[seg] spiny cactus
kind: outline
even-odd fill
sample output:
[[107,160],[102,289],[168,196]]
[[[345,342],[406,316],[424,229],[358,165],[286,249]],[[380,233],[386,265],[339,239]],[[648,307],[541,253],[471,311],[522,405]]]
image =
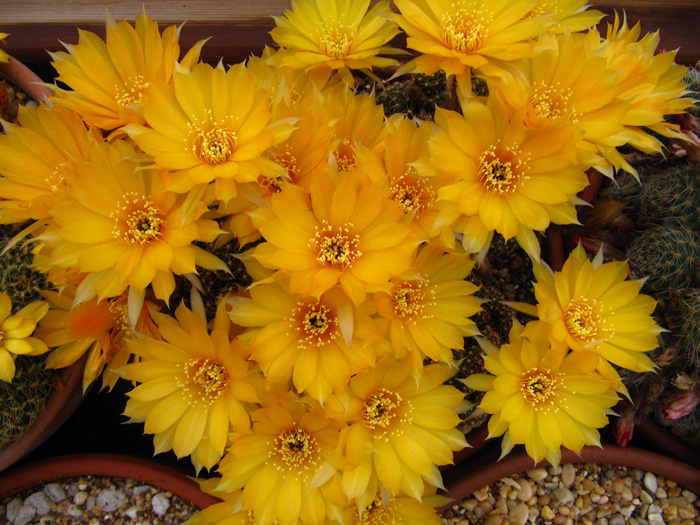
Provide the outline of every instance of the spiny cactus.
[[700,70],[696,68],[689,68],[683,81],[688,85],[688,90],[691,92],[689,96],[699,101],[695,106],[687,111],[697,118],[700,118]]
[[376,85],[377,101],[383,105],[386,116],[398,113],[405,113],[411,118],[416,117],[423,120],[432,120],[437,106],[442,106],[448,97],[446,89],[446,81],[444,73],[440,72],[433,75],[418,74],[406,82],[394,82]]
[[693,284],[694,275],[698,270],[694,264],[700,260],[700,235],[682,225],[676,224],[669,224],[648,229],[635,238],[627,250],[627,256],[634,271],[639,278],[648,277],[643,290],[657,298],[663,298],[672,290],[677,290],[688,287]]
[[[15,312],[33,301],[41,299],[39,292],[48,288],[47,282],[44,275],[32,269],[33,253],[32,255],[33,244],[25,239],[18,243],[0,257],[0,290],[5,291],[10,297]],[[4,249],[7,244],[14,236],[17,231],[10,225],[1,225],[0,230],[0,252]]]
[[651,224],[662,224],[674,221],[694,230],[700,229],[700,171],[695,163],[685,162],[666,170],[655,170],[642,182],[642,192],[639,197],[640,205],[637,217],[637,225],[641,227]]
[[679,316],[682,322],[680,329],[680,333],[683,349],[691,357],[690,362],[700,365],[700,289],[691,289],[684,295],[683,306]]
[[54,372],[45,368],[45,356],[25,356],[21,355],[15,361],[16,371],[14,379],[11,383],[0,381],[0,449],[6,448],[7,444],[17,439],[38,417],[43,412],[48,395],[52,387],[51,383]]

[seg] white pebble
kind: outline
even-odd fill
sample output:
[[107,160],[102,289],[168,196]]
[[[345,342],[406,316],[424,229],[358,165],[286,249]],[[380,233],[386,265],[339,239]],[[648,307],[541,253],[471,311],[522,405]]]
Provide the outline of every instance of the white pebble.
[[48,500],[44,492],[39,491],[32,494],[26,498],[25,497],[24,504],[26,506],[31,506],[35,508],[36,512],[40,517],[50,512],[51,508]]
[[532,497],[533,493],[532,488],[530,484],[527,479],[522,478],[518,480],[518,487],[517,498],[522,501],[528,501]]
[[36,514],[36,509],[32,506],[22,506],[18,511],[13,522],[13,525],[26,525],[32,521]]
[[538,468],[532,469],[526,471],[528,477],[534,481],[540,481],[544,479],[548,476],[547,470],[543,468]]
[[84,510],[72,503],[71,503],[62,510],[62,514],[69,517],[80,518],[84,517]]
[[644,485],[651,494],[655,494],[658,488],[658,482],[656,476],[650,472],[646,472],[644,476]]
[[138,507],[134,505],[125,511],[125,515],[131,519],[132,520],[136,519],[136,518],[138,514]]
[[648,518],[649,525],[665,525],[665,522],[661,514],[650,514],[649,513]]
[[151,486],[147,485],[141,485],[133,488],[133,494],[136,495],[143,493],[152,491],[153,489]]
[[50,483],[45,485],[43,490],[46,495],[53,503],[60,503],[66,499],[66,494],[64,489],[61,484],[57,483]]
[[15,519],[19,510],[22,506],[22,501],[18,498],[14,498],[7,504],[5,513],[6,517],[9,522],[14,522]]
[[108,489],[100,492],[97,496],[96,501],[96,505],[100,507],[107,512],[113,512],[120,508],[123,504],[126,498],[126,496],[123,491],[119,491],[114,489]]
[[84,491],[80,491],[76,493],[75,494],[73,498],[73,502],[75,505],[82,506],[87,501],[88,497],[88,493]]
[[555,506],[558,507],[574,501],[574,495],[571,491],[567,489],[562,487],[557,487],[552,493],[552,500]]
[[156,493],[153,497],[151,502],[153,510],[157,515],[161,516],[165,514],[170,507],[170,503],[169,499],[165,495],[161,493]]

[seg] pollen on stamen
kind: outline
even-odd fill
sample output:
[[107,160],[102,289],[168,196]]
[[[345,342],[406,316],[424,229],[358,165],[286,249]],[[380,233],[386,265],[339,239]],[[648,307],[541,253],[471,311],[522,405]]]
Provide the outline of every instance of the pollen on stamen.
[[330,27],[326,26],[320,34],[320,46],[323,53],[330,58],[338,59],[343,58],[352,52],[354,44],[354,37],[352,32],[347,28],[340,24],[335,27]]
[[345,138],[338,146],[333,153],[336,167],[340,171],[345,172],[350,170],[356,165],[355,152],[354,147],[349,138]]
[[65,186],[65,178],[64,173],[67,167],[67,162],[62,162],[56,166],[50,176],[45,179],[45,181],[50,188],[52,193],[56,193]]
[[477,8],[471,3],[460,2],[452,4],[452,10],[445,13],[442,18],[441,25],[443,42],[452,50],[466,54],[472,53],[479,50],[484,44],[488,35],[490,24],[493,18],[491,14]]
[[192,359],[182,365],[183,371],[183,378],[178,380],[178,385],[184,397],[190,406],[202,405],[209,406],[215,402],[219,397],[228,387],[228,374],[224,366],[216,361],[208,359]]
[[522,155],[517,146],[511,146],[499,149],[496,145],[491,144],[484,152],[479,160],[479,174],[482,182],[487,190],[496,194],[503,195],[514,192],[528,177],[529,163],[527,157]]
[[570,88],[561,88],[558,82],[554,85],[548,85],[541,83],[533,88],[528,99],[528,116],[527,123],[532,127],[536,127],[544,122],[566,117],[570,118],[572,121],[577,122],[577,114],[571,100],[573,94]]
[[398,204],[398,205],[405,215],[415,211],[419,215],[432,205],[436,198],[436,192],[422,179],[416,173],[414,166],[408,166],[406,173],[392,181],[390,188],[390,199]]
[[392,300],[394,315],[405,320],[413,320],[415,324],[417,320],[425,318],[425,308],[433,303],[434,290],[428,288],[428,282],[420,280],[412,280],[399,282],[392,291]]
[[144,93],[151,84],[141,75],[136,75],[138,76],[129,79],[126,83],[126,88],[123,88],[117,85],[115,87],[115,100],[118,106],[122,109],[129,105],[141,103]]
[[133,245],[142,246],[148,245],[160,237],[167,216],[147,197],[133,192],[127,192],[117,205],[117,209],[108,216],[114,220],[113,234],[116,239]]
[[564,322],[569,334],[577,340],[585,344],[589,344],[594,343],[602,332],[610,332],[605,319],[598,313],[601,307],[595,299],[579,298],[572,301],[569,305],[564,314]]
[[317,227],[314,237],[310,242],[310,246],[316,255],[316,259],[321,265],[336,267],[344,270],[363,254],[359,249],[360,236],[351,233],[353,228],[352,224],[348,223],[341,227],[334,227],[324,220],[321,229]]
[[311,304],[299,302],[296,307],[291,316],[290,323],[298,335],[298,343],[299,347],[303,348],[311,346],[321,347],[333,341],[338,335],[338,321],[336,316],[332,310],[323,304]]
[[558,398],[558,390],[562,383],[561,374],[552,372],[548,369],[540,368],[532,368],[523,374],[521,381],[521,392],[525,400],[531,404],[534,410],[547,412],[553,409]]
[[314,437],[301,427],[296,426],[283,432],[276,437],[274,443],[271,453],[271,456],[276,458],[278,463],[275,468],[280,471],[285,470],[293,472],[300,475],[306,479],[309,475],[309,471],[318,464],[320,450],[317,441]]

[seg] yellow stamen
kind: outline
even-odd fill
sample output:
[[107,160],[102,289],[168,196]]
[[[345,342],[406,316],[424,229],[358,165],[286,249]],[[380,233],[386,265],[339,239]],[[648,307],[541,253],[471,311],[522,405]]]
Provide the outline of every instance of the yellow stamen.
[[228,161],[234,153],[237,143],[238,138],[236,133],[225,126],[216,125],[207,130],[200,130],[195,133],[192,145],[192,151],[200,160],[208,164],[216,165]]
[[428,184],[418,176],[414,166],[408,166],[406,173],[393,181],[390,187],[390,199],[397,203],[405,215],[416,210],[417,215],[419,215],[432,205],[435,200],[436,194]]
[[564,315],[564,320],[567,330],[572,337],[585,344],[589,344],[595,342],[601,332],[607,329],[605,321],[598,312],[600,306],[595,299],[579,298],[570,303]]
[[335,27],[325,27],[320,33],[320,46],[323,53],[328,57],[337,59],[345,57],[352,52],[354,44],[354,37],[352,33],[341,25]]
[[296,426],[291,429],[285,431],[277,436],[275,440],[275,444],[271,455],[275,455],[283,463],[276,468],[279,470],[288,470],[306,477],[308,476],[308,471],[318,463],[318,457],[319,447],[315,438],[302,428]]
[[413,409],[412,404],[408,401],[404,401],[401,395],[396,392],[383,388],[375,390],[366,400],[362,412],[362,418],[364,425],[372,431],[375,438],[380,438],[389,439],[389,434],[401,434],[403,431],[402,426],[411,422]]
[[291,324],[299,334],[298,344],[302,348],[313,346],[321,347],[334,340],[338,334],[338,320],[334,313],[331,309],[322,304],[308,304],[300,302],[293,312],[291,318]]
[[443,42],[450,48],[455,51],[466,54],[472,53],[480,49],[483,45],[488,35],[488,27],[492,19],[492,15],[486,13],[480,9],[476,9],[468,3],[465,7],[445,13],[442,18],[441,23]]
[[521,381],[521,391],[526,401],[530,403],[535,410],[539,410],[548,411],[552,409],[558,398],[558,389],[561,385],[560,374],[552,373],[549,369],[539,368],[532,368],[523,375]]
[[432,297],[433,292],[426,290],[428,284],[424,281],[415,280],[411,281],[404,281],[398,284],[394,289],[392,294],[393,310],[395,315],[400,318],[407,320],[414,320],[414,324],[419,319],[424,318],[424,311],[426,306],[430,304],[430,298],[426,298],[426,291]]
[[113,232],[115,238],[130,244],[144,246],[156,240],[161,235],[166,216],[160,209],[145,196],[139,195],[134,192],[128,192],[123,196],[122,201],[117,205],[117,210],[109,215],[115,221]]
[[191,406],[198,404],[210,405],[216,401],[219,397],[228,388],[228,374],[224,366],[218,362],[208,359],[192,359],[183,365],[185,381],[178,381]]
[[143,94],[150,85],[141,74],[129,79],[126,83],[126,89],[115,85],[115,100],[118,106],[122,109],[129,105],[138,104],[142,102]]
[[355,156],[355,151],[353,146],[348,138],[345,138],[339,145],[334,152],[334,156],[336,164],[338,170],[343,172],[348,171],[354,167],[356,163]]
[[482,182],[487,190],[495,194],[503,195],[514,192],[528,178],[526,175],[529,167],[527,158],[522,158],[520,150],[517,146],[506,147],[504,151],[497,149],[496,145],[491,145],[482,155],[479,160],[479,174]]
[[311,242],[311,248],[316,254],[316,258],[320,265],[338,267],[344,269],[351,265],[363,253],[358,249],[360,239],[358,235],[351,235],[353,224],[347,223],[341,227],[333,227],[325,221],[320,229],[317,226],[315,235]]

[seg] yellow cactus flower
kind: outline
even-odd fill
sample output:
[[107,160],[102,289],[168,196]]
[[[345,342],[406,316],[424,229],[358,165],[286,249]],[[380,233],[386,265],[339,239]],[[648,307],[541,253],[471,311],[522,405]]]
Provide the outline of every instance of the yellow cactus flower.
[[75,296],[75,285],[65,287],[59,292],[48,290],[42,292],[42,296],[50,302],[51,309],[41,320],[35,334],[52,348],[47,358],[46,364],[47,368],[59,369],[69,366],[77,361],[87,352],[88,355],[83,374],[83,392],[102,374],[102,387],[113,388],[119,376],[115,371],[125,365],[132,355],[124,343],[125,338],[132,337],[136,334],[154,337],[156,331],[151,319],[149,308],[155,308],[155,304],[149,301],[145,301],[132,331],[127,309],[128,293],[124,293],[119,297],[98,302],[96,297],[74,306]]
[[553,464],[559,464],[562,446],[578,453],[584,445],[600,445],[599,429],[608,423],[607,410],[618,402],[618,397],[609,380],[595,372],[600,358],[593,352],[570,352],[566,344],[550,339],[551,325],[543,321],[532,321],[524,327],[516,322],[511,330],[508,343],[484,356],[484,365],[489,374],[473,374],[463,381],[472,389],[486,392],[479,407],[490,415],[488,425],[490,438],[505,435],[502,441],[503,456],[515,445],[524,444],[527,452],[536,463],[545,458]]
[[553,22],[544,16],[527,16],[536,5],[535,0],[436,0],[394,0],[400,14],[393,17],[407,35],[407,46],[422,54],[409,63],[414,72],[432,74],[442,69],[448,75],[456,75],[460,97],[463,102],[471,93],[471,69],[482,75],[490,77],[507,77],[508,62],[533,55],[535,51],[535,38],[543,34]]
[[4,123],[6,133],[0,136],[0,162],[2,169],[0,180],[0,198],[4,199],[0,213],[0,223],[15,223],[30,220],[44,221],[48,219],[56,196],[65,190],[67,182],[76,179],[75,167],[77,160],[87,158],[92,143],[102,140],[100,131],[95,128],[87,129],[84,122],[74,113],[59,106],[49,107],[42,105],[37,108],[20,106],[18,118],[20,125]]
[[[60,104],[76,111],[87,121],[105,130],[111,130],[133,122],[144,123],[140,105],[144,94],[155,82],[169,82],[180,54],[179,29],[174,26],[167,28],[161,35],[155,22],[142,10],[137,17],[134,26],[125,21],[117,23],[110,17],[106,20],[106,42],[93,33],[80,30],[79,44],[67,46],[68,52],[50,53],[53,60],[52,64],[58,73],[57,79],[70,87],[74,92],[55,88]],[[197,62],[204,41],[199,41],[188,53],[181,63],[187,67]]]
[[126,378],[139,384],[127,394],[129,398],[124,413],[133,422],[145,422],[144,431],[153,435],[156,454],[172,449],[179,458],[190,455],[198,471],[203,467],[210,469],[219,462],[224,453],[230,431],[248,431],[250,423],[245,404],[258,402],[257,375],[252,371],[253,363],[248,360],[248,352],[238,340],[230,338],[230,322],[222,302],[217,311],[211,333],[194,313],[181,304],[173,316],[159,313],[152,314],[161,339],[147,337],[131,339],[128,344],[130,350],[142,361],[126,366],[123,371]]
[[[598,40],[597,45],[591,46],[590,52],[601,53],[606,60],[609,68],[615,72],[619,93],[618,97],[628,102],[629,108],[621,120],[628,138],[628,143],[644,152],[661,152],[662,146],[658,139],[646,132],[645,128],[664,136],[683,139],[678,126],[665,120],[665,116],[684,113],[686,109],[693,106],[693,98],[682,98],[688,85],[682,81],[688,71],[686,67],[673,63],[677,51],[671,51],[655,54],[660,38],[658,32],[650,33],[639,39],[641,29],[639,23],[630,29],[616,14],[614,24],[608,24],[606,39]],[[620,153],[611,148],[606,152],[612,164],[617,168],[622,168],[636,175],[635,169],[626,162]]]
[[349,499],[356,500],[359,509],[366,507],[374,501],[377,487],[371,480],[375,477],[387,491],[396,496],[402,493],[420,501],[426,490],[426,484],[436,487],[442,487],[442,479],[437,466],[452,463],[453,453],[467,446],[463,433],[455,427],[461,422],[456,410],[463,402],[463,394],[456,388],[443,384],[450,376],[450,369],[441,363],[425,366],[419,379],[414,376],[411,367],[390,357],[351,379],[348,391],[341,396],[331,398],[325,407],[329,415],[347,420],[348,425],[341,433],[339,448],[347,462],[342,475],[342,487]]
[[521,75],[509,82],[495,81],[489,87],[491,92],[498,93],[515,111],[525,107],[525,125],[532,130],[549,126],[563,120],[567,120],[582,130],[583,135],[577,144],[579,161],[583,169],[593,167],[612,176],[611,165],[602,153],[625,143],[627,139],[622,121],[629,107],[629,103],[619,97],[620,92],[617,73],[608,67],[604,57],[586,51],[600,38],[593,31],[586,34],[567,33],[556,35],[544,35],[541,40],[545,49],[537,56],[518,62],[517,67]]
[[344,523],[353,523],[357,525],[440,525],[444,522],[437,513],[435,507],[431,504],[425,498],[421,501],[403,495],[399,496],[384,497],[379,490],[373,500],[361,510],[353,506],[348,507],[343,515]]
[[262,408],[251,412],[252,426],[251,432],[231,434],[232,443],[218,468],[221,480],[215,489],[219,492],[231,492],[242,489],[241,505],[244,512],[251,512],[257,525],[292,525],[298,523],[323,523],[327,512],[335,507],[343,507],[348,503],[340,487],[337,470],[340,466],[334,456],[342,423],[325,417],[321,406],[311,400],[302,400],[290,391],[280,395],[267,395],[261,399]]
[[322,403],[332,392],[340,393],[346,388],[351,376],[373,365],[382,343],[370,316],[358,314],[345,295],[335,287],[317,298],[289,293],[288,280],[278,274],[275,282],[256,285],[249,289],[250,298],[232,295],[227,298],[230,316],[234,324],[250,328],[241,336],[250,342],[252,358],[259,364],[268,381],[273,385],[286,385],[291,380],[298,393],[305,392]]
[[468,254],[447,253],[440,241],[433,241],[419,248],[414,261],[414,269],[405,276],[400,276],[391,280],[392,288],[388,293],[380,293],[373,295],[378,314],[387,320],[388,335],[396,355],[401,358],[411,353],[415,372],[419,374],[426,356],[437,362],[453,363],[453,351],[464,347],[464,338],[478,334],[475,324],[469,317],[480,311],[479,301],[471,295],[478,290],[477,286],[465,280],[475,264]]
[[192,242],[197,241],[212,242],[220,232],[216,221],[201,218],[207,210],[206,202],[194,199],[185,210],[186,196],[164,191],[165,175],[161,170],[146,168],[134,159],[136,152],[125,140],[110,144],[96,142],[89,161],[80,161],[77,167],[78,177],[70,189],[70,197],[54,205],[50,212],[57,226],[45,235],[51,263],[59,267],[72,268],[90,275],[79,284],[77,293],[81,302],[97,295],[99,299],[119,296],[129,287],[142,296],[147,286],[152,285],[157,298],[167,301],[175,287],[174,274],[196,273],[196,264],[209,269],[225,269],[224,263]]
[[31,303],[12,315],[12,302],[7,292],[0,292],[0,381],[11,382],[15,374],[15,356],[20,355],[41,355],[49,350],[47,344],[38,338],[30,336],[35,330],[37,323],[47,312],[49,308],[48,302],[44,301]]
[[[282,66],[308,70],[319,68],[346,71],[352,69],[368,69],[374,66],[383,67],[396,64],[396,60],[376,56],[380,54],[397,53],[395,49],[385,46],[400,31],[392,21],[388,1],[383,0],[376,3],[370,8],[370,0],[292,0],[292,11],[285,12],[283,16],[274,16],[276,26],[270,33],[274,41],[290,53],[282,59]],[[347,72],[346,77],[353,78]]]
[[181,193],[189,191],[196,185],[214,182],[216,198],[226,202],[237,195],[237,183],[255,181],[263,170],[284,176],[285,172],[277,164],[263,157],[262,153],[280,139],[275,133],[289,130],[287,126],[268,127],[270,116],[267,91],[257,88],[254,78],[241,62],[227,71],[201,62],[189,71],[179,71],[174,74],[172,84],[154,84],[144,98],[143,113],[147,126],[134,124],[124,128],[142,150],[154,157],[156,164],[172,172],[168,179],[168,189]]
[[543,128],[530,130],[525,126],[525,108],[511,116],[498,102],[496,97],[490,97],[488,106],[474,100],[464,109],[464,116],[452,111],[436,110],[435,121],[442,131],[433,135],[430,140],[430,160],[436,171],[452,175],[454,182],[441,187],[437,196],[450,205],[442,208],[437,224],[454,224],[453,228],[462,235],[462,244],[467,252],[485,255],[495,231],[507,239],[514,237],[523,249],[535,260],[539,260],[540,246],[534,232],[545,230],[551,222],[559,224],[578,223],[573,202],[580,190],[587,186],[588,180],[584,171],[575,165],[577,153],[576,145],[581,131],[568,121],[561,121]]
[[630,269],[626,261],[603,262],[602,249],[591,262],[587,257],[583,248],[580,244],[568,257],[561,271],[553,272],[543,265],[535,265],[534,270],[537,281],[534,285],[539,318],[552,324],[552,338],[567,344],[574,351],[594,351],[611,363],[637,372],[652,371],[655,365],[644,353],[658,347],[658,335],[664,331],[651,316],[657,303],[652,297],[639,293],[643,282],[636,280],[626,280]]
[[309,196],[301,187],[291,186],[270,198],[270,206],[250,212],[253,222],[266,241],[255,248],[254,256],[264,267],[289,273],[291,293],[318,297],[338,283],[356,306],[366,299],[367,293],[389,289],[389,279],[410,269],[415,243],[407,239],[409,227],[399,222],[402,212],[365,177],[356,171],[350,171],[337,181],[332,180],[328,174],[318,174],[311,179]]

